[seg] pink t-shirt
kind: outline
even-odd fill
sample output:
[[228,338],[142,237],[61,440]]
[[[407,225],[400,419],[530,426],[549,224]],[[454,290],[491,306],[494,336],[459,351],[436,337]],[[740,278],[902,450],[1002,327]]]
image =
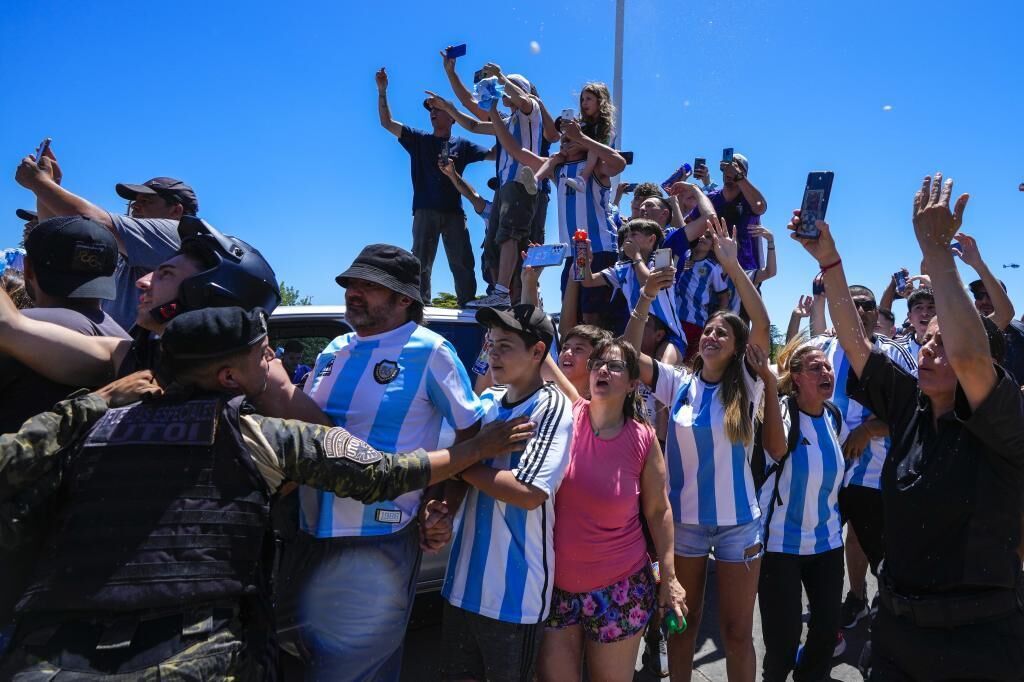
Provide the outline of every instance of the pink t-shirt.
[[595,437],[589,418],[589,401],[581,398],[573,404],[574,429],[568,468],[556,495],[554,534],[555,564],[555,585],[562,590],[575,593],[591,591],[606,587],[636,572],[648,561],[645,539],[641,527],[641,474],[655,433],[650,427],[629,419],[614,439],[606,440]]

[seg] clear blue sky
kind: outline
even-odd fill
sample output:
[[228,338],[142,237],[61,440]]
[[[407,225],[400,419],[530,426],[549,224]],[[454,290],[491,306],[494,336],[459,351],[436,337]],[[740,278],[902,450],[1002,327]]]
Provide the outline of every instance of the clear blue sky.
[[[384,64],[391,75],[391,107],[398,121],[428,128],[421,101],[424,88],[450,95],[437,52],[446,44],[469,43],[458,69],[465,80],[487,60],[532,78],[551,111],[575,105],[582,82],[613,78],[614,1],[478,3],[476,13],[460,2],[181,2],[169,4],[8,0],[0,27],[0,159],[9,169],[0,189],[4,247],[16,244],[21,230],[13,209],[32,206],[32,196],[13,182],[14,167],[45,135],[53,137],[69,189],[109,209],[124,209],[112,186],[160,175],[178,176],[196,187],[203,217],[223,231],[239,235],[264,251],[280,277],[323,304],[342,301],[334,278],[367,242],[382,241],[411,246],[411,190],[407,154],[377,122],[373,72]],[[1011,27],[1024,25],[1024,3],[796,2],[627,0],[623,140],[637,157],[625,180],[661,180],[680,163],[699,155],[715,160],[726,145],[749,156],[751,177],[769,200],[764,224],[782,233],[791,210],[799,204],[807,170],[831,169],[837,174],[829,214],[851,279],[881,290],[891,272],[904,264],[914,273],[919,256],[909,223],[911,199],[923,173],[942,169],[972,196],[965,225],[1024,313],[1024,270],[1002,269],[1002,263],[1024,262],[1019,234],[1024,197],[1016,188],[1024,178],[1022,55]],[[784,328],[797,295],[808,292],[815,267],[798,245],[779,238],[780,275],[764,287],[773,322]],[[435,268],[435,292],[454,290],[442,253]],[[466,175],[481,190],[493,166],[481,162]],[[557,276],[547,272],[541,282],[548,305],[557,298]],[[473,243],[481,241],[482,223],[470,212]],[[548,221],[549,242],[558,234],[553,206]]]

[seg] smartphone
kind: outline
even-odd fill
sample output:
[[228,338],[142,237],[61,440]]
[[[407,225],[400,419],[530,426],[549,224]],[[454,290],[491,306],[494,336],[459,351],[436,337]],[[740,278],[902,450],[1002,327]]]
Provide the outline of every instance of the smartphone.
[[636,188],[638,183],[621,183],[620,187],[621,187],[624,194],[628,193],[632,193]]
[[831,171],[809,172],[801,206],[800,224],[796,232],[797,236],[809,239],[817,239],[821,234],[814,223],[818,220],[824,220],[826,213],[835,174]]
[[486,77],[486,74],[483,68],[475,72],[473,79],[474,84],[478,83]]
[[563,109],[559,117],[564,120],[572,120],[576,119],[576,114],[573,108],[567,108]]
[[897,292],[900,292],[905,290],[907,286],[907,276],[902,271],[898,271],[893,274],[893,278],[895,283]]
[[523,261],[523,266],[538,267],[547,267],[563,264],[568,254],[568,246],[563,243],[530,246]]
[[450,156],[448,141],[444,141],[441,146],[441,150],[438,156],[439,161],[442,166],[447,165],[451,157]]
[[672,265],[672,248],[663,248],[657,250],[652,254],[653,262],[653,268],[658,269],[668,267]]
[[632,165],[634,158],[634,153],[631,151],[620,151],[619,153],[625,160],[627,165]]
[[823,277],[822,273],[817,274],[812,281],[812,295],[816,296],[821,295],[825,294],[824,287]]
[[52,138],[46,136],[42,141],[37,148],[35,155],[36,162],[38,163],[44,155],[49,149]]
[[696,157],[693,167],[695,170],[701,166],[705,166],[706,168],[707,163],[706,159],[701,157]]
[[467,51],[467,44],[460,44],[458,45],[448,46],[445,51],[445,57],[453,60],[466,55]]
[[958,254],[962,254],[962,248],[961,244],[957,241],[952,241],[949,247]]
[[726,163],[731,163],[734,159],[734,148],[724,148],[722,154],[722,161]]

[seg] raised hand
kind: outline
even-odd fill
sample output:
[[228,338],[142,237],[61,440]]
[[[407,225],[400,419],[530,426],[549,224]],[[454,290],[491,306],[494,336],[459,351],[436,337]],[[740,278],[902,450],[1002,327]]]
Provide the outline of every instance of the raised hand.
[[759,345],[751,343],[747,345],[745,353],[747,362],[750,368],[767,384],[776,380],[775,376],[770,367],[770,357]]
[[711,228],[711,233],[714,255],[724,269],[728,269],[729,265],[736,264],[738,267],[738,244],[735,237],[735,228],[730,232],[726,221],[718,216],[713,215],[708,218],[708,224]]
[[578,121],[574,120],[562,121],[561,132],[566,139],[574,141],[580,141],[584,137]]
[[774,239],[773,233],[766,227],[758,225],[753,225],[748,228],[748,234],[752,237],[761,237],[770,243],[773,243]]
[[499,65],[490,62],[485,64],[482,69],[486,77],[496,77],[500,78],[502,74],[502,71]]
[[438,162],[438,166],[440,171],[445,175],[450,178],[454,178],[455,173],[454,162],[450,156],[449,156],[445,164],[439,157]]
[[953,249],[953,253],[959,256],[962,261],[976,270],[983,262],[976,240],[966,233],[958,232],[955,236],[960,245],[960,250]]
[[793,314],[801,318],[806,318],[811,315],[812,307],[815,299],[811,296],[801,295],[796,306],[794,307]]
[[667,189],[667,194],[674,196],[680,196],[684,197],[689,196],[697,196],[702,190],[694,184],[682,181],[678,182],[674,183]]
[[799,242],[812,257],[823,267],[830,265],[839,260],[839,255],[834,241],[831,235],[829,224],[820,220],[816,221],[816,226],[820,233],[818,239],[810,239],[801,237],[795,232],[801,224],[800,217],[800,209],[793,211],[793,217],[786,228],[791,231],[790,237]]
[[694,168],[694,177],[701,181],[705,185],[710,185],[710,173],[708,168],[705,164]]
[[375,80],[379,92],[386,92],[388,85],[388,76],[385,67],[381,67],[375,74]]
[[15,177],[16,182],[27,189],[31,190],[42,185],[47,177],[52,178],[52,170],[48,172],[46,168],[36,163],[34,156],[30,155],[23,158],[16,170]]
[[431,91],[425,90],[425,94],[427,94],[429,98],[428,102],[429,106],[438,108],[449,113],[453,113],[454,109],[454,105],[451,102]]
[[447,49],[443,49],[439,52],[442,59],[443,66],[444,70],[448,73],[452,73],[455,69],[455,59],[451,59],[447,57]]
[[651,272],[648,277],[643,288],[644,295],[649,298],[655,298],[661,290],[666,289],[674,285],[676,274],[676,267],[669,266],[664,268],[660,268]]
[[960,195],[951,211],[950,204],[953,187],[953,179],[946,179],[944,183],[942,173],[936,173],[934,178],[927,176],[923,179],[922,186],[915,195],[913,211],[913,225],[918,242],[923,251],[937,251],[948,252],[950,242],[962,225],[964,212],[969,198],[967,194]]

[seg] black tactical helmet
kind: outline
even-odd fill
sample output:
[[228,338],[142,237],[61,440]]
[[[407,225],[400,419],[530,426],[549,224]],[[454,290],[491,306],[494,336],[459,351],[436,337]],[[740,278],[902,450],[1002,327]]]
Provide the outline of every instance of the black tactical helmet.
[[181,243],[180,252],[201,262],[206,269],[181,282],[176,308],[169,317],[163,310],[158,313],[159,320],[166,321],[178,313],[210,307],[238,306],[248,310],[261,308],[269,314],[280,304],[281,297],[275,273],[259,251],[240,239],[224,235],[203,220],[192,216],[182,216],[178,228]]

